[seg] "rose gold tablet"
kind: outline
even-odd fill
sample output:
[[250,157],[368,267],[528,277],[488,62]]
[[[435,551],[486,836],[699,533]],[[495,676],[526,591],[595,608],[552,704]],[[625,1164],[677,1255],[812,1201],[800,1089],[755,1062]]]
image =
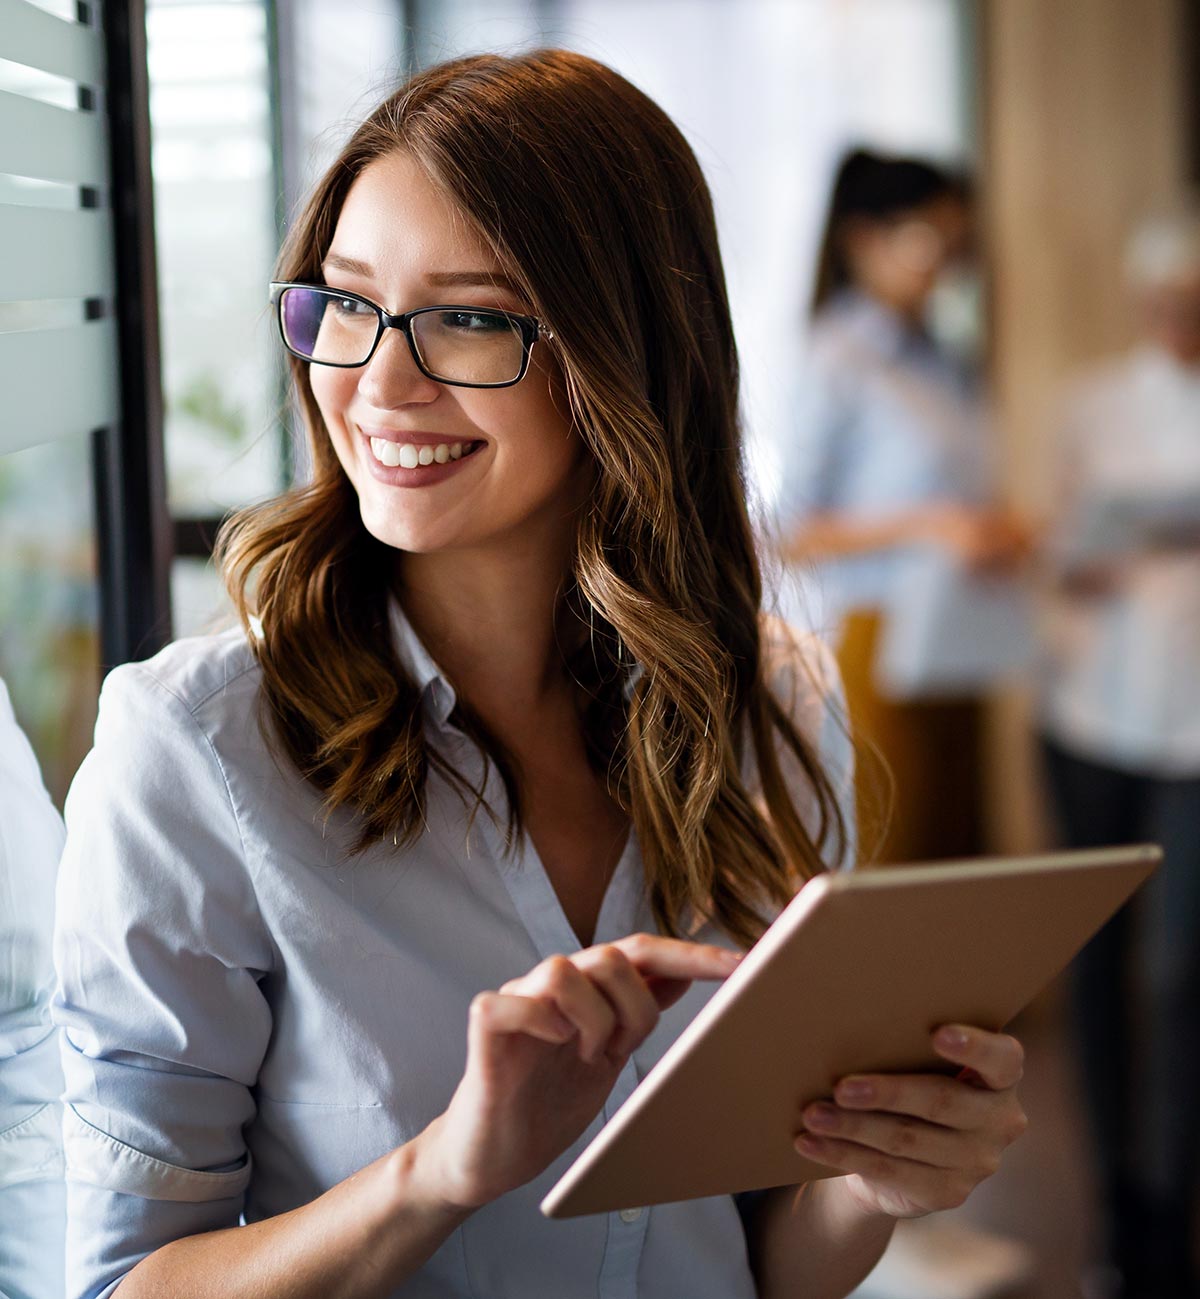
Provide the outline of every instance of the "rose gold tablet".
[[883,868],[819,876],[806,885],[542,1202],[544,1215],[564,1217],[802,1182],[834,1173],[801,1157],[792,1147],[803,1105],[830,1094],[837,1079],[855,1072],[947,1070],[947,1064],[932,1052],[928,1036],[941,1023],[966,1023],[999,1030],[1047,984],[1156,868],[1162,853],[1152,845],[1017,858]]

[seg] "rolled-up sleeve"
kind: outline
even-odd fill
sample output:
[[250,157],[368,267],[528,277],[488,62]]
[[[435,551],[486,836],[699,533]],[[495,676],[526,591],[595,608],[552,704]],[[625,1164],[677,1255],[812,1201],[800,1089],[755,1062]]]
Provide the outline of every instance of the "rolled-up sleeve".
[[242,1131],[256,1112],[252,1092],[271,1031],[270,1009],[259,983],[272,965],[272,946],[259,916],[247,856],[219,754],[191,708],[140,666],[128,665],[111,672],[102,691],[94,746],[75,779],[66,803],[67,839],[58,881],[54,952],[58,983],[52,1010],[60,1033],[64,1076],[63,1132],[68,1192],[67,1299],[105,1297],[140,1259],[174,1239],[238,1223],[252,1168]]

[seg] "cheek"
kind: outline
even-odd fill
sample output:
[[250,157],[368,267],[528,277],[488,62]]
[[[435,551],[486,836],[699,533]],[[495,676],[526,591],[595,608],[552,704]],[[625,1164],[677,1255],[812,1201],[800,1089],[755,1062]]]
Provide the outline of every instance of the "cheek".
[[355,379],[351,372],[328,368],[311,367],[310,384],[315,399],[322,415],[327,433],[344,465],[350,446],[343,413],[355,391]]

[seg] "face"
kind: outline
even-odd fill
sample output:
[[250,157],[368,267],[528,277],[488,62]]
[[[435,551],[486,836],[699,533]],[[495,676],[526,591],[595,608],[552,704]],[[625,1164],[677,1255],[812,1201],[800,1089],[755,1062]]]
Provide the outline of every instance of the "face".
[[1144,290],[1141,299],[1144,327],[1149,338],[1184,365],[1200,366],[1200,267],[1194,272]]
[[970,237],[969,214],[961,200],[947,195],[919,206],[895,221],[858,220],[847,230],[846,253],[854,280],[863,290],[906,315],[920,314],[941,274],[965,256]]
[[[535,342],[528,372],[516,386],[496,389],[462,388],[438,382],[420,373],[401,329],[387,329],[371,361],[353,369],[310,364],[310,382],[335,452],[358,495],[363,523],[372,536],[399,550],[421,554],[499,545],[521,533],[563,525],[582,499],[583,443],[571,426],[547,341]],[[327,285],[360,293],[394,315],[425,306],[449,304],[533,314],[457,205],[408,154],[397,152],[375,161],[360,174],[347,195],[323,268]]]

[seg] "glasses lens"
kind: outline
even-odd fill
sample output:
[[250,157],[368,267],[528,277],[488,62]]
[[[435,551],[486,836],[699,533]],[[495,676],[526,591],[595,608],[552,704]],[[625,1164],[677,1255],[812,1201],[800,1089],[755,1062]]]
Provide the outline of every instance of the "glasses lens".
[[299,287],[283,290],[280,318],[284,340],[292,350],[318,363],[342,365],[357,365],[365,362],[378,332],[378,314],[369,304],[327,290]]
[[412,320],[412,334],[423,364],[430,373],[449,382],[486,385],[511,383],[520,375],[525,358],[525,345],[520,325],[502,313],[496,311],[440,308],[418,313]]

